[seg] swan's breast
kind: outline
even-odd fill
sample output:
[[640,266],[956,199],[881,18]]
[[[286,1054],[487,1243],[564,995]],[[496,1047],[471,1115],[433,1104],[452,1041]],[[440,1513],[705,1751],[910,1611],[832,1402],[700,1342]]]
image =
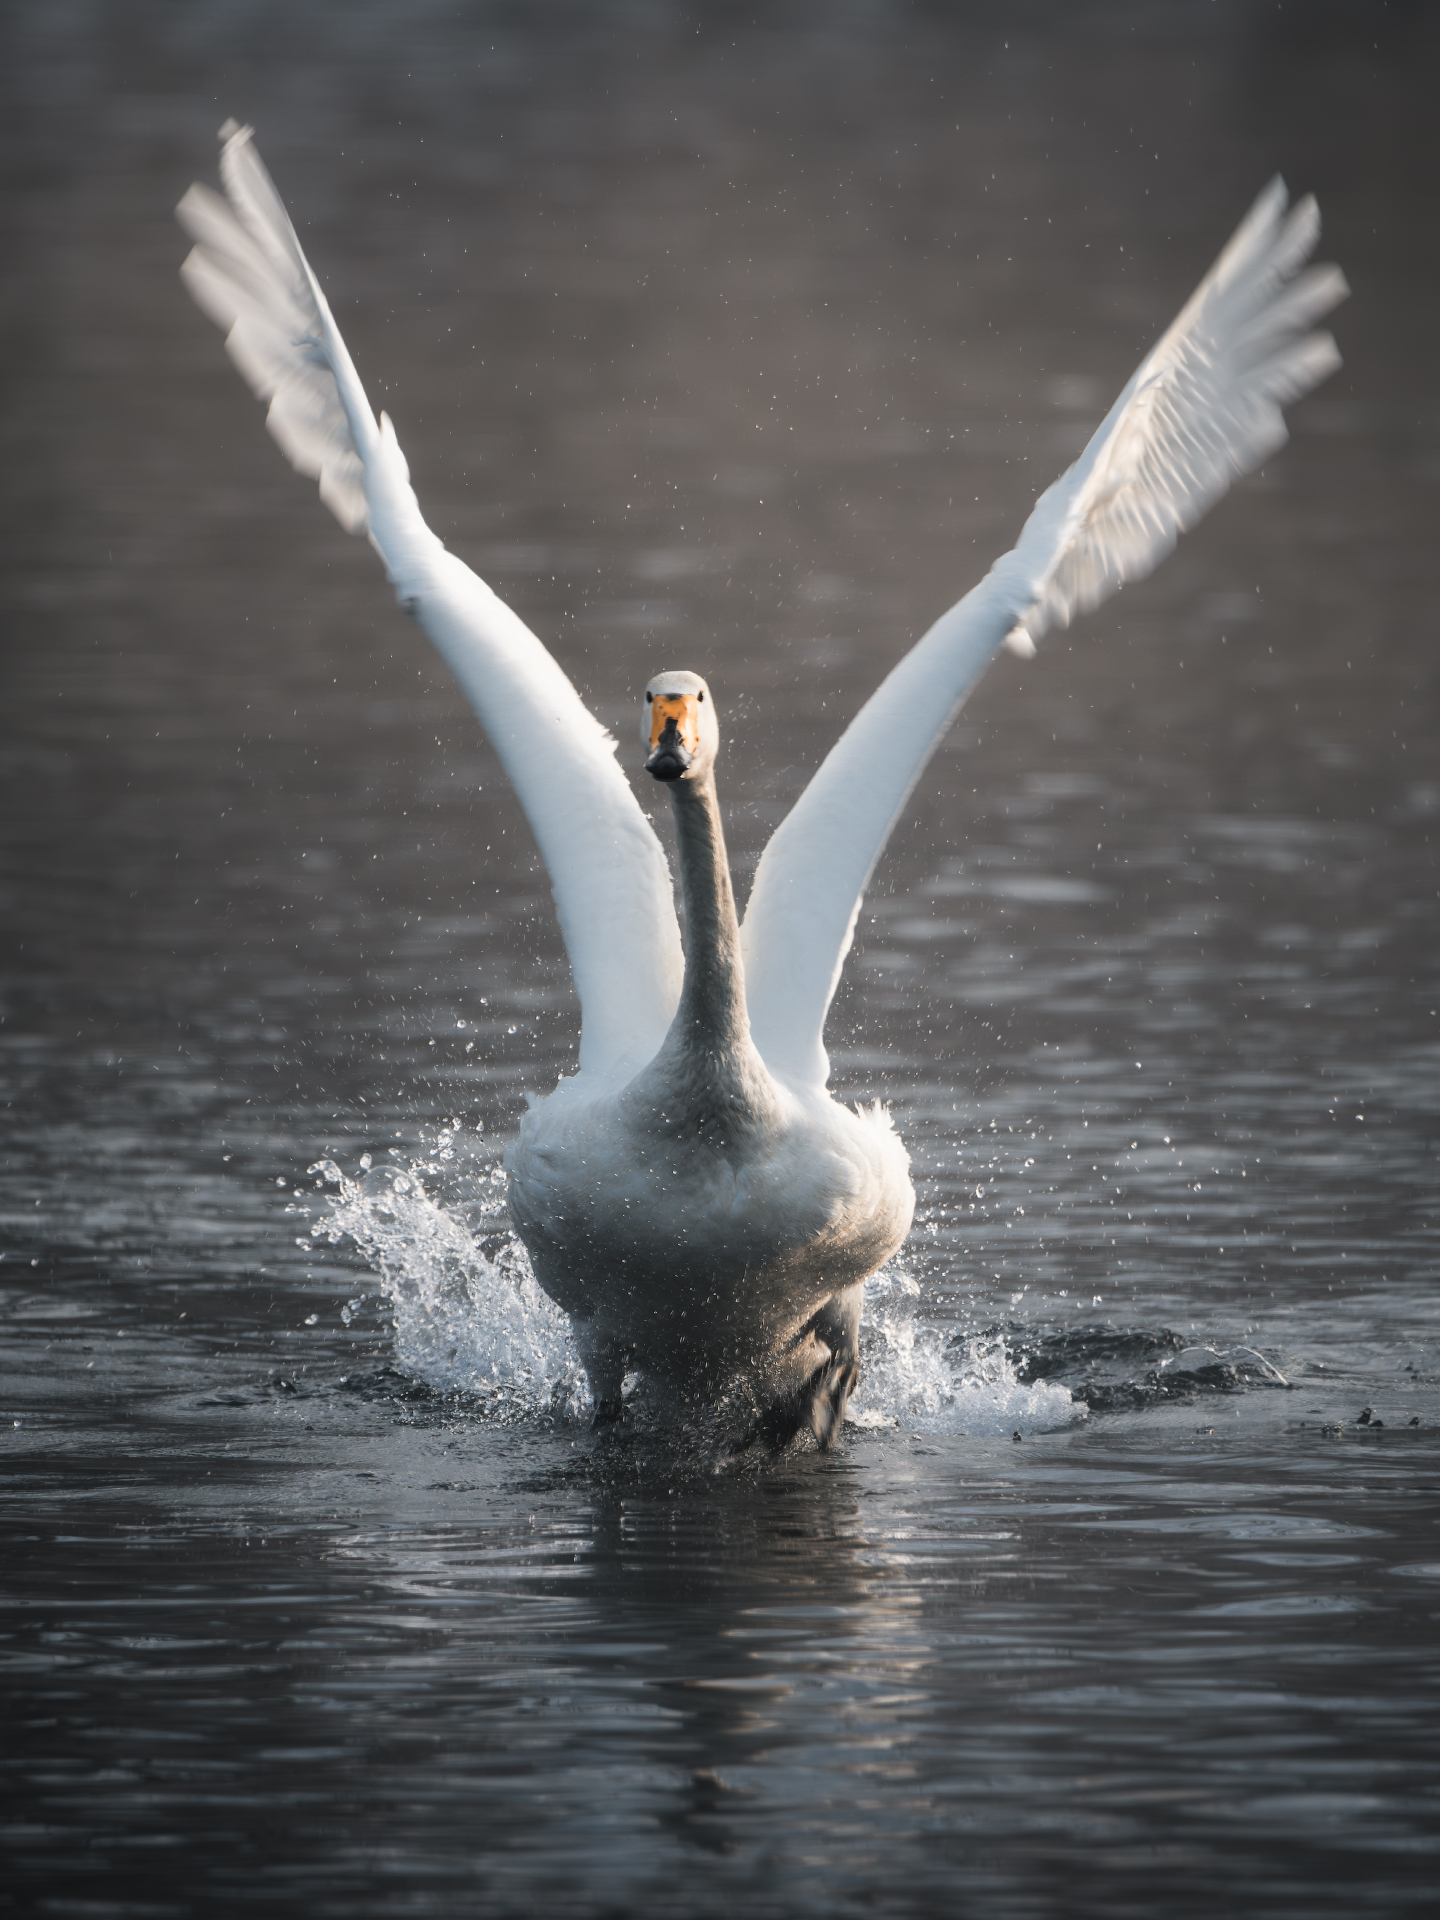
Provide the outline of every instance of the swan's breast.
[[568,1312],[629,1322],[634,1338],[668,1325],[745,1327],[755,1339],[782,1337],[785,1328],[882,1263],[902,1242],[914,1209],[905,1150],[880,1110],[856,1114],[825,1098],[789,1102],[765,1124],[707,1140],[704,1129],[668,1132],[611,1097],[583,1106],[572,1099],[531,1109],[508,1159],[512,1214],[543,1285]]

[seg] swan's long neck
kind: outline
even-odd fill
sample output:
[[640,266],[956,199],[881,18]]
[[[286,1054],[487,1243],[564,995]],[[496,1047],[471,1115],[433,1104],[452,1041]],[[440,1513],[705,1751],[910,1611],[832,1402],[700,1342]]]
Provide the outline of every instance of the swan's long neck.
[[667,1141],[688,1140],[724,1154],[755,1133],[784,1123],[784,1101],[750,1038],[737,917],[713,776],[707,773],[692,780],[678,780],[670,785],[686,914],[685,967],[680,1003],[658,1055],[630,1084],[622,1097],[642,1130],[653,1130]]
[[681,1001],[665,1049],[676,1046],[697,1061],[704,1060],[708,1075],[722,1077],[758,1061],[750,1041],[737,915],[713,774],[707,773],[698,779],[674,781],[671,791],[686,919],[685,964]]
[[668,1140],[692,1140],[724,1154],[758,1129],[779,1124],[782,1114],[781,1098],[750,1038],[737,918],[713,777],[707,774],[692,781],[678,780],[671,787],[686,916],[685,967],[680,1004],[658,1055],[627,1090],[625,1098],[645,1116],[642,1123]]

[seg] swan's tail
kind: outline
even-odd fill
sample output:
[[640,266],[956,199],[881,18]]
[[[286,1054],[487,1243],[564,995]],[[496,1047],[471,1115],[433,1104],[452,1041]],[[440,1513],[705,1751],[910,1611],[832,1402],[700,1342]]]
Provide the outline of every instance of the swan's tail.
[[191,185],[177,207],[177,218],[195,243],[180,272],[199,307],[225,332],[227,352],[257,397],[269,404],[266,426],[298,471],[318,479],[320,495],[348,532],[365,533],[371,524],[365,489],[365,464],[372,459],[381,435],[342,339],[277,192],[254,148],[252,130],[231,120],[221,128],[220,168],[226,199],[200,184]]

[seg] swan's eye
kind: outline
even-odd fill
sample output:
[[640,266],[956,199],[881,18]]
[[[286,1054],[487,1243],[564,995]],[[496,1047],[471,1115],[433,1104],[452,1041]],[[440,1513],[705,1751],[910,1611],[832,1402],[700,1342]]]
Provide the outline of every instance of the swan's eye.
[[703,703],[705,696],[703,691],[697,695],[698,702]]
[[645,697],[648,704],[653,702],[653,694],[651,691],[647,690]]

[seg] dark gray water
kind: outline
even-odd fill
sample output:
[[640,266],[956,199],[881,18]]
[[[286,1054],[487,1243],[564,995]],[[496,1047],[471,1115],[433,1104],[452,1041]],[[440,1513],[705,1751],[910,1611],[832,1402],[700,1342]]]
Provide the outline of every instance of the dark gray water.
[[[0,1911],[66,1916],[552,1914],[1388,1915],[1431,1909],[1440,1868],[1440,1357],[1435,1188],[1440,1076],[1437,259],[1434,10],[1418,6],[559,8],[46,5],[5,12],[4,876]],[[871,1307],[864,1387],[841,1451],[712,1471],[659,1423],[600,1444],[579,1418],[564,1333],[516,1295],[492,1168],[523,1101],[572,1060],[577,1018],[543,876],[493,758],[377,570],[288,469],[176,273],[185,245],[169,214],[230,112],[252,120],[377,403],[392,411],[433,524],[531,621],[628,749],[636,692],[658,666],[706,672],[728,721],[722,787],[742,890],[767,833],[884,668],[1003,548],[1274,169],[1316,194],[1355,296],[1335,320],[1346,370],[1295,411],[1293,443],[1139,586],[1022,665],[1002,658],[936,760],[884,864],[829,1032],[840,1085],[891,1100],[918,1172],[916,1234]]]

